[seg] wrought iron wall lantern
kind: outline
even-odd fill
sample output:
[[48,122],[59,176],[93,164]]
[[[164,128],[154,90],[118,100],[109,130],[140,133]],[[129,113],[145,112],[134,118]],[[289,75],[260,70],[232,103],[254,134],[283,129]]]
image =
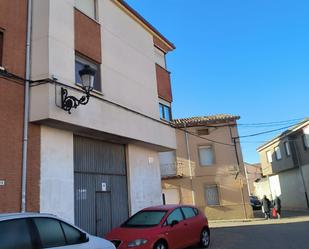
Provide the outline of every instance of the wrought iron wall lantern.
[[90,97],[90,93],[93,89],[94,80],[95,74],[96,71],[89,66],[90,65],[85,65],[83,69],[79,71],[80,79],[81,77],[82,88],[85,94],[80,98],[79,99],[73,96],[69,96],[68,94],[68,90],[63,87],[61,89],[61,108],[71,114],[71,109],[74,108],[76,109],[79,105],[86,105],[88,102]]

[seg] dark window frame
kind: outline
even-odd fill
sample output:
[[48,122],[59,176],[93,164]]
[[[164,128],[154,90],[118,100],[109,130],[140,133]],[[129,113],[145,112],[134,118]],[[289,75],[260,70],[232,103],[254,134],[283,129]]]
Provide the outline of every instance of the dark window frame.
[[[285,141],[284,143],[285,153],[287,157],[290,157],[291,155],[291,151],[290,142],[289,141]],[[287,149],[287,145],[288,147],[290,149]]]
[[0,29],[0,66],[3,66],[3,58],[4,42],[4,34],[3,30]]
[[[212,207],[220,206],[221,204],[220,192],[219,185],[215,184],[208,184],[210,185],[206,184],[208,185],[204,185],[204,197],[206,206],[214,206]],[[216,187],[218,200],[218,204],[210,204],[208,203],[207,194],[207,188],[211,188],[212,187]]]
[[[95,80],[94,85],[93,91],[97,93],[102,94],[102,90],[101,73],[101,64],[98,63],[78,53],[75,53],[74,66],[75,74],[75,78],[74,80],[76,85],[81,86],[81,82],[77,82],[77,80],[76,76],[78,72],[76,72],[76,65],[77,63],[83,65],[88,65],[92,68],[96,70]],[[95,88],[97,86],[95,85],[99,86],[99,89]],[[97,81],[97,84],[96,83]]]
[[[172,118],[171,107],[162,103],[159,103],[160,119],[166,121],[170,122],[171,120],[172,122]],[[169,116],[169,120],[166,116],[165,118],[165,108],[169,109],[168,110]],[[161,114],[162,112],[162,116]]]
[[[282,155],[280,146],[279,145],[275,147],[274,150],[276,160],[278,161],[282,160]],[[276,149],[277,147],[279,150],[279,151],[281,158],[278,157]]]
[[305,151],[309,150],[309,143],[307,142],[306,141],[306,134],[304,134],[303,133],[302,138],[304,149]]

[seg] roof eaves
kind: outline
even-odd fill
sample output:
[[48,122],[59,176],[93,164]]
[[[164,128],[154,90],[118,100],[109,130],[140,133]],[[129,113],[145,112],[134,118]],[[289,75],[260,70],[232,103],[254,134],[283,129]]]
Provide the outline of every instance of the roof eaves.
[[295,125],[289,129],[286,130],[279,135],[274,137],[274,138],[263,144],[256,149],[257,152],[261,152],[264,149],[268,147],[281,139],[286,137],[297,131],[305,126],[309,124],[309,118],[305,118],[304,120],[299,123]]

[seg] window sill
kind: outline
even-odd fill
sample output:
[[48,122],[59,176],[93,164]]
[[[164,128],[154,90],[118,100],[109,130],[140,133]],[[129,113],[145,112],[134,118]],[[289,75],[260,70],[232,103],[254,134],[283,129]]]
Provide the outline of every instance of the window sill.
[[[103,92],[95,89],[93,89],[90,93],[100,96],[104,96]],[[82,88],[82,85],[80,83],[76,83],[74,84],[80,88]]]
[[170,121],[162,118],[160,118],[160,120],[168,124],[172,123],[171,122],[171,119]]

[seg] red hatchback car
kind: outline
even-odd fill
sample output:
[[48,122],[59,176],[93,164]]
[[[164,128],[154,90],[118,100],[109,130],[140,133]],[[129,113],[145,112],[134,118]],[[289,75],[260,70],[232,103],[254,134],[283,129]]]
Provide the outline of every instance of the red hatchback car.
[[182,249],[190,246],[199,244],[202,248],[207,248],[210,243],[210,231],[208,225],[208,221],[204,214],[195,207],[186,205],[163,205],[143,209],[130,218],[119,227],[112,230],[106,237],[109,240],[115,245],[117,249],[135,248],[140,249]]

